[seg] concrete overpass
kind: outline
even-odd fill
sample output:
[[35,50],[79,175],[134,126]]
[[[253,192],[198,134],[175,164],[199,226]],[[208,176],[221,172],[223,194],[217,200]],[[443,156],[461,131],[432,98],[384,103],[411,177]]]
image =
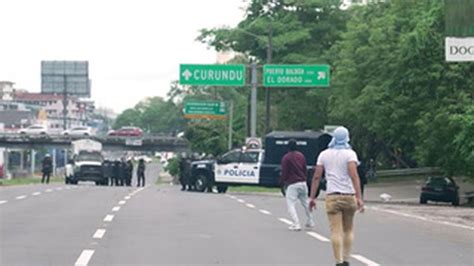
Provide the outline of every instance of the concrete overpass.
[[[146,136],[141,138],[93,136],[88,138],[101,142],[105,151],[139,151],[162,152],[184,152],[189,151],[189,144],[185,139],[181,138],[165,136]],[[0,134],[0,147],[12,149],[30,149],[49,148],[66,149],[71,148],[71,142],[85,137],[74,137],[59,135],[32,135],[8,134]]]

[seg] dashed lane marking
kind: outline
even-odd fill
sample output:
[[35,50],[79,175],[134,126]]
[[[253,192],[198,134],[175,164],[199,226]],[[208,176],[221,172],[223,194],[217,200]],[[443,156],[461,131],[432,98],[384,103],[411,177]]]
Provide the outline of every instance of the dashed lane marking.
[[106,231],[105,229],[97,229],[97,230],[93,236],[93,238],[98,239],[104,238],[103,237]]
[[121,201],[119,201],[120,206],[121,205],[123,205],[127,202],[123,200]]
[[106,215],[106,216],[103,221],[106,222],[111,222],[113,220],[114,216],[115,215]]
[[249,208],[255,208],[255,205],[248,203],[245,205]]
[[271,215],[271,212],[268,211],[263,209],[260,209],[259,212],[266,215]]
[[112,211],[116,212],[120,210],[121,207],[119,206],[115,206],[117,207],[113,207]]
[[123,199],[128,200],[132,197],[128,196],[127,196]]
[[76,259],[75,266],[87,266],[87,265],[95,251],[93,250],[83,250],[81,254],[77,260]]
[[44,191],[49,193],[53,191],[52,189],[47,189]]
[[323,242],[329,242],[331,241],[327,238],[323,236],[318,234],[315,232],[307,232],[308,235],[317,239]]
[[28,196],[24,195],[23,195],[16,197],[17,200],[21,200],[26,198]]
[[64,188],[61,187],[57,187],[59,188],[56,188],[56,190],[60,191]]
[[41,194],[41,192],[36,192],[32,193],[33,196],[37,196]]
[[241,203],[245,203],[246,202],[242,199],[237,199],[237,201]]
[[9,201],[3,200],[1,202],[0,200],[0,205],[7,203]]
[[286,224],[291,225],[294,223],[292,222],[287,219],[283,218],[279,218],[279,222],[280,221]]
[[368,266],[379,266],[381,265],[361,255],[356,254],[352,254],[354,255],[351,255],[351,257],[363,263]]

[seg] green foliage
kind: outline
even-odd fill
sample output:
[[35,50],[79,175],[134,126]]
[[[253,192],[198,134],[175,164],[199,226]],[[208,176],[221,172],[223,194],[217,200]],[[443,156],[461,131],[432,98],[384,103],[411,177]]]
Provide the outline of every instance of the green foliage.
[[167,172],[172,176],[178,176],[180,171],[179,170],[179,157],[173,157],[168,160],[168,164],[166,165],[165,170]]
[[124,126],[137,126],[150,133],[158,133],[167,134],[176,133],[184,129],[185,122],[183,118],[179,107],[171,100],[166,101],[160,97],[150,97],[152,98],[147,98],[139,103],[132,109],[127,109],[118,116],[114,124],[115,129]]

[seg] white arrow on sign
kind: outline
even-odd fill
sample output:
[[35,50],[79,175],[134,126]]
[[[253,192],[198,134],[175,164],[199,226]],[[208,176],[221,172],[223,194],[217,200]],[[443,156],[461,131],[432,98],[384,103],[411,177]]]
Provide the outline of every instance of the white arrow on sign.
[[187,68],[183,73],[182,75],[184,76],[186,80],[190,80],[189,79],[192,75],[192,74]]
[[318,80],[325,79],[326,79],[326,73],[321,71],[318,72],[318,77],[317,78]]

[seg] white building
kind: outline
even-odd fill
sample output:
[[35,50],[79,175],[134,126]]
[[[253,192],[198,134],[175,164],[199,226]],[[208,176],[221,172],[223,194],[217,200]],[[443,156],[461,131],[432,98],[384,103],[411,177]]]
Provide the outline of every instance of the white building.
[[9,81],[0,81],[0,100],[4,100],[9,101],[13,99],[14,94],[15,90],[13,87],[14,83]]

